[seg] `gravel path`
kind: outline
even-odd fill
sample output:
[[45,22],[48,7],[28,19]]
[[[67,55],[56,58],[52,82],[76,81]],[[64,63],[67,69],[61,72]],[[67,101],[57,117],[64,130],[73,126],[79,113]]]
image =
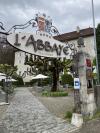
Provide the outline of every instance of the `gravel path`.
[[3,120],[3,124],[6,130],[1,132],[0,133],[68,133],[78,129],[76,127],[70,124],[59,118],[58,118],[49,112],[47,108],[42,104],[41,103],[36,97],[31,94],[27,88],[19,88],[16,93],[14,99],[13,97],[13,101],[8,108],[6,112],[5,116]]
[[[38,101],[42,102],[45,107],[48,108],[49,111],[58,117],[63,118],[64,118],[67,111],[73,112],[72,111],[74,107],[74,96],[73,96],[69,94],[69,96],[63,97],[44,97],[40,95],[36,95],[36,97],[40,100]],[[33,92],[33,96],[35,92],[33,90],[32,94]]]
[[59,117],[64,119],[67,111],[73,112],[74,106],[74,93],[73,92],[69,90],[68,92],[68,96],[60,97],[50,97],[42,96],[42,93],[37,91],[36,89],[32,88],[30,90],[35,97],[36,95],[36,99],[37,97],[38,99],[50,112],[58,117]]

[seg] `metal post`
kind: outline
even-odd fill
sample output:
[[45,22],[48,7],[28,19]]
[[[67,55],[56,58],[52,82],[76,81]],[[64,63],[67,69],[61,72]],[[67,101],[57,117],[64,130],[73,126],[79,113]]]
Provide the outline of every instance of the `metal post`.
[[6,74],[6,78],[5,87],[5,91],[6,93],[5,96],[6,94],[5,99],[6,103],[8,103],[8,76]]
[[97,51],[96,40],[96,34],[95,23],[95,19],[94,8],[94,4],[93,0],[92,1],[92,11],[93,23],[94,35],[94,46],[96,57],[96,63],[97,75],[97,81],[99,84],[99,76],[98,63]]

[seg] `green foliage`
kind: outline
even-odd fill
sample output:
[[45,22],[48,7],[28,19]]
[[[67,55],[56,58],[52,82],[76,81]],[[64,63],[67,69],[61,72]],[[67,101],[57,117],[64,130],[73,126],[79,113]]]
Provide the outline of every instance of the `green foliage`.
[[97,110],[93,117],[93,119],[100,118],[100,110]]
[[68,93],[66,92],[61,91],[59,92],[52,92],[44,91],[43,93],[42,91],[42,96],[44,96],[51,97],[49,96],[53,97],[59,97],[68,96]]
[[[65,58],[62,62],[61,59],[48,58],[46,57],[44,58],[37,56],[36,55],[33,62],[32,54],[28,60],[26,57],[25,62],[25,64],[30,65],[32,68],[34,65],[34,69],[37,71],[33,71],[37,74],[41,73],[45,75],[45,74],[48,75],[48,73],[51,73],[53,81],[52,79],[52,85],[53,85],[51,90],[53,91],[57,91],[57,82],[59,79],[59,73],[65,69],[66,72],[69,67],[72,61],[70,60],[66,60]],[[46,80],[42,81],[45,82],[42,84],[47,84],[47,81]],[[27,59],[27,63],[26,61]]]
[[[12,77],[15,73],[16,75],[17,67],[16,66],[12,66],[7,64],[0,64],[0,72],[1,72],[5,74],[7,74],[5,75],[9,77],[10,75]],[[6,83],[1,82],[1,84],[3,91],[7,92],[8,94],[13,93],[14,89],[14,88],[11,82]],[[5,84],[5,87],[4,85]]]
[[97,51],[98,64],[98,68],[99,76],[99,82],[100,80],[100,23],[99,23],[96,30],[96,39]]
[[12,66],[7,64],[0,64],[0,72],[1,72],[9,76],[12,76],[13,73],[17,71],[17,67],[16,66]]
[[33,85],[37,82],[39,81],[36,79],[31,80],[30,82],[26,82],[25,85],[26,86],[32,86]]
[[14,85],[13,87],[12,82],[4,82],[4,81],[3,79],[0,83],[1,89],[5,92],[9,94],[10,94],[14,92]]
[[93,116],[91,117],[90,115],[82,117],[84,118],[84,121],[88,121],[100,118],[100,110],[97,110]]
[[15,80],[18,80],[15,82],[13,82],[13,85],[18,86],[23,86],[24,84],[22,77],[18,75],[14,76],[13,76]]
[[65,75],[68,71],[68,70],[72,64],[72,60],[68,59],[64,59],[63,61],[64,67],[63,67]]
[[73,85],[73,77],[72,76],[68,74],[65,74],[61,76],[61,82],[64,86],[66,84]]
[[14,91],[14,86],[12,85],[8,90],[8,94],[12,94]]
[[96,66],[96,58],[94,58],[93,61],[92,65],[95,66]]
[[51,78],[49,74],[49,78],[48,78],[41,80],[42,86],[44,86],[52,84],[52,76]]
[[68,111],[67,111],[65,115],[65,118],[70,119],[72,118],[72,112]]
[[42,79],[34,79],[29,82],[27,82],[26,81],[25,86],[31,86],[37,83],[38,83],[38,86],[45,86],[51,84],[51,80],[53,80],[49,77],[50,78]]
[[100,48],[100,22],[97,26],[96,33],[96,40],[97,46],[99,46]]
[[15,86],[11,85],[8,87],[7,86],[7,90],[5,86],[5,89],[3,86],[2,89],[3,91],[8,93],[9,94],[13,93],[14,91],[14,87]]

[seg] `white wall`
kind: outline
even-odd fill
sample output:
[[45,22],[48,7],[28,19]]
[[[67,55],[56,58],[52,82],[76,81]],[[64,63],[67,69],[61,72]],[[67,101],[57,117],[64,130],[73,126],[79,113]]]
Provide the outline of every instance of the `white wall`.
[[[89,53],[91,57],[92,61],[94,59],[95,55],[94,44],[94,40],[93,36],[88,37],[84,38],[84,42],[85,48],[84,47],[85,52]],[[68,42],[70,43],[74,43],[76,46],[77,48],[77,39],[73,40]]]
[[[18,69],[17,72],[18,75],[23,76],[23,78],[24,82],[28,81],[26,82],[30,81],[31,77],[29,73],[27,72],[30,70],[30,66],[28,65],[24,65],[25,59],[25,52],[19,51],[18,50],[15,54],[15,61],[14,65],[17,66]],[[27,55],[29,55],[28,53]],[[27,76],[27,80],[26,78]]]

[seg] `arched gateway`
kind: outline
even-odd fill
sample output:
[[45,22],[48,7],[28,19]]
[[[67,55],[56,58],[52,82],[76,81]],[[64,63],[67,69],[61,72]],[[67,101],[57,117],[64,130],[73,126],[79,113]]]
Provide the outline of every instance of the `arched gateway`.
[[[14,47],[20,50],[31,54],[45,57],[56,58],[65,58],[70,59],[71,55],[73,57],[75,72],[74,86],[75,92],[75,99],[76,113],[81,113],[84,115],[88,115],[93,114],[96,108],[94,97],[93,85],[92,78],[91,73],[92,75],[92,69],[90,57],[85,51],[84,53],[84,42],[82,38],[79,38],[78,41],[79,47],[78,51],[76,51],[75,46],[71,44],[65,43],[63,43],[54,39],[49,32],[50,32],[52,25],[50,20],[45,20],[43,16],[41,17],[39,16],[35,18],[38,24],[38,30],[35,34],[31,33],[13,33],[8,35],[7,39],[10,44]],[[76,121],[77,120],[76,116],[77,117],[80,119],[80,116],[74,114],[72,121],[73,124],[79,124],[83,121]]]

